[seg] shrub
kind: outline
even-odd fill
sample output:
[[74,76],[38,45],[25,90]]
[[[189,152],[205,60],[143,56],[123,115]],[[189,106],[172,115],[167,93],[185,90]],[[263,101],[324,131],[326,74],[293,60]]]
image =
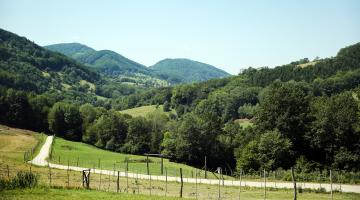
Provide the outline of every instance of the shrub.
[[32,188],[36,186],[38,182],[38,176],[35,174],[31,172],[29,172],[19,171],[15,177],[11,179],[0,179],[0,190],[20,188]]

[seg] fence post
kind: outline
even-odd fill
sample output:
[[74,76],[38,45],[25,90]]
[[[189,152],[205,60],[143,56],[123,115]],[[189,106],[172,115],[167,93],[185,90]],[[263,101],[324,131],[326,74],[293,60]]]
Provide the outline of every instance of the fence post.
[[161,175],[163,175],[163,156],[161,156]]
[[274,171],[274,180],[275,188],[277,188],[276,183],[276,171]]
[[147,154],[146,158],[147,170],[147,175],[149,175],[149,159]]
[[205,179],[207,179],[207,157],[205,155],[205,167],[204,165],[205,171]]
[[[102,176],[102,170],[100,167],[100,171],[99,184],[99,190],[101,190],[101,186],[102,178],[101,180]],[[94,167],[94,171],[95,173],[95,169]]]
[[108,179],[109,177],[108,182],[108,191],[110,191],[111,177],[111,173],[108,169],[108,176],[109,174]]
[[138,176],[138,172],[137,170],[136,177],[136,181],[137,185],[136,183],[137,187],[138,193],[139,195],[139,184],[138,180],[139,182]]
[[70,182],[69,175],[69,161],[68,159],[67,172],[67,187],[69,188],[70,185],[69,180]]
[[165,198],[167,195],[167,168],[165,168]]
[[100,164],[101,160],[99,158],[98,160],[98,167],[100,170]]
[[330,188],[331,196],[331,200],[333,200],[333,193],[332,180],[332,171],[330,168]]
[[126,176],[126,192],[128,193],[129,188],[128,183],[128,161],[126,161],[126,172],[125,170]]
[[120,171],[117,171],[117,193],[119,193],[119,189],[120,185],[119,181],[120,179]]
[[77,168],[79,165],[79,157],[77,157]]
[[297,193],[296,182],[296,178],[294,173],[294,169],[292,166],[291,170],[292,176],[294,187],[294,200],[297,200]]
[[196,195],[196,199],[198,199],[198,191],[197,178],[197,169],[195,169],[195,181]]
[[240,200],[241,192],[241,188],[242,174],[242,168],[240,171],[239,185],[239,195],[238,199]]
[[180,168],[180,177],[181,181],[180,194],[180,198],[182,198],[183,190],[183,179],[182,172],[182,168]]
[[5,165],[7,166],[7,176],[9,180],[10,178],[9,165]]
[[264,200],[266,200],[266,172],[265,167],[263,171],[264,171]]
[[222,170],[220,167],[219,169],[220,174],[219,179],[218,192],[218,199],[220,200],[221,198],[220,190],[221,184],[221,176]]
[[150,191],[150,197],[152,193],[151,192],[152,188],[152,184],[151,175],[148,175],[149,177],[150,188],[149,186],[150,190],[149,193]]
[[49,174],[49,185],[51,188],[52,184],[52,176],[51,169],[49,165],[49,164],[48,162]]

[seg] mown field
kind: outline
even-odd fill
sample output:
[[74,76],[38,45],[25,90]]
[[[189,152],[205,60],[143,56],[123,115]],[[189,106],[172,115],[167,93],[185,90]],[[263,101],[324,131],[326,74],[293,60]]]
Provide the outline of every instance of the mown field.
[[159,105],[158,107],[155,105],[150,105],[148,106],[143,106],[130,109],[128,109],[120,111],[119,112],[124,114],[128,114],[134,117],[142,116],[144,117],[148,114],[152,112],[158,112],[163,113],[167,115],[170,115],[168,114],[174,111],[166,112],[164,112],[163,109],[163,105]]
[[[127,164],[126,160],[128,160],[128,171],[134,173],[147,174],[146,156],[133,155],[113,152],[100,149],[90,145],[78,142],[67,141],[61,138],[56,138],[53,145],[51,162],[53,163],[67,165],[69,161],[70,166],[76,166],[101,169],[125,171]],[[200,177],[204,178],[205,172],[202,170],[183,164],[172,162],[167,159],[163,159],[163,175],[165,175],[165,169],[168,176],[180,176],[179,172],[182,167],[184,177],[195,177],[195,173],[198,172]],[[161,158],[155,157],[149,157],[149,172],[153,175],[161,175]],[[208,172],[208,178],[217,178],[210,172]],[[232,177],[224,177],[229,179]]]

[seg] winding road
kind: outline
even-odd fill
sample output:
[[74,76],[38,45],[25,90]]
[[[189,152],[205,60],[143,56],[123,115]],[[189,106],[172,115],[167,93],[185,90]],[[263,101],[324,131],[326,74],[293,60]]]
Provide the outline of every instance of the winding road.
[[[69,168],[70,170],[77,171],[87,170],[89,168],[84,168],[80,167],[63,165],[48,163],[47,159],[51,150],[51,146],[53,141],[53,136],[48,136],[38,155],[31,161],[29,161],[31,164],[39,166],[48,166],[52,168],[61,169],[67,170]],[[241,181],[224,180],[223,184],[226,186],[240,186],[259,187],[263,187],[264,182],[248,181]],[[120,176],[125,177],[127,176],[131,178],[148,179],[154,180],[165,181],[167,177],[163,176],[150,175],[130,173],[120,172]],[[343,192],[347,192],[360,193],[360,185],[341,184],[333,184],[332,186],[333,190],[340,190]],[[327,191],[331,191],[331,185],[323,183],[298,182],[297,185],[303,188],[316,189],[323,188]],[[207,184],[211,184],[215,185],[219,184],[219,179],[201,179],[187,178],[183,178],[183,181],[189,183],[196,183]],[[293,189],[293,183],[289,182],[266,182],[266,187],[280,188],[284,188]],[[116,176],[118,174],[114,172],[116,171],[108,170],[91,169],[92,174],[93,173]],[[172,181],[180,182],[180,177],[169,177],[168,175],[167,180]]]

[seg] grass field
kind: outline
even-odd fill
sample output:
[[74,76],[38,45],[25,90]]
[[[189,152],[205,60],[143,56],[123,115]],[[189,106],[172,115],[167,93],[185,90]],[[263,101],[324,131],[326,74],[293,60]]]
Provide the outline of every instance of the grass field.
[[[116,177],[96,174],[92,174],[90,186],[92,190],[75,189],[81,187],[82,183],[81,172],[51,169],[44,167],[37,167],[23,162],[23,153],[27,150],[35,147],[42,136],[34,132],[18,129],[9,128],[4,126],[0,126],[0,178],[7,178],[7,174],[3,166],[10,165],[10,177],[15,176],[16,172],[20,170],[30,170],[39,175],[39,181],[40,187],[32,189],[0,191],[0,199],[44,199],[48,200],[57,199],[126,199],[134,200],[150,199],[176,199],[179,195],[180,183],[174,182],[168,182],[167,186],[161,181],[120,178],[120,194],[116,194]],[[198,195],[198,199],[218,199],[218,185],[212,185],[198,184],[184,183],[183,193],[185,198],[190,198],[195,199],[196,195],[195,190],[197,187]],[[263,194],[263,188],[256,188],[242,187],[241,192],[241,200],[257,200],[264,199]],[[278,199],[292,199],[292,190],[274,189],[269,188],[267,191],[267,199],[273,200]],[[323,200],[330,199],[330,193],[316,193],[307,191],[298,194],[298,200]],[[225,200],[229,199],[238,199],[239,190],[238,187],[221,187],[221,199]],[[360,194],[338,193],[334,193],[334,200],[355,200],[360,199]],[[51,172],[52,182],[51,186],[62,189],[49,188],[49,174]],[[166,192],[168,197],[164,198]],[[65,188],[69,185],[69,189]],[[129,194],[125,194],[127,190]]]
[[11,128],[6,126],[0,125],[0,162],[23,162],[23,158],[24,152],[28,151],[35,148],[34,155],[38,155],[37,154],[46,138],[46,135],[37,133],[35,132],[21,129]]
[[251,120],[247,119],[238,119],[234,121],[237,122],[238,122],[241,127],[245,128],[251,126],[253,126],[253,122],[252,124]]
[[156,106],[157,105],[152,105],[148,106],[143,106],[135,108],[123,110],[118,112],[125,114],[128,114],[134,117],[141,116],[145,117],[148,114],[152,112],[158,112],[163,113],[168,115],[170,113],[175,111],[165,112],[163,110],[163,105],[159,105],[157,109]]
[[[129,159],[128,170],[130,172],[143,174],[147,174],[146,156],[133,155],[127,154],[117,153],[100,149],[90,145],[78,142],[67,141],[61,138],[56,138],[53,147],[51,163],[67,165],[68,161],[70,165],[75,166],[104,169],[125,171],[126,167],[125,159]],[[179,176],[179,169],[182,168],[184,177],[194,177],[196,168],[183,164],[171,162],[167,159],[163,159],[163,165],[164,173],[166,168],[168,176]],[[161,158],[153,157],[149,157],[149,170],[151,175],[161,175]],[[212,173],[208,172],[208,178],[215,178]],[[201,171],[200,175],[204,178],[204,171]]]
[[58,189],[42,187],[42,188],[31,189],[19,190],[13,190],[5,191],[0,193],[0,200],[10,199],[23,200],[31,200],[35,199],[40,200],[70,200],[68,199],[75,200],[81,199],[92,200],[113,199],[130,200],[176,200],[181,198],[170,197],[166,198],[166,197],[153,196],[145,195],[137,195],[120,193],[120,194],[112,192],[106,192],[93,190],[75,189],[64,189],[60,188]]
[[[175,197],[165,197],[154,195],[133,194],[108,192],[94,190],[76,189],[56,188],[40,187],[32,189],[21,189],[2,191],[0,196],[0,200],[30,200],[34,199],[41,200],[63,200],[72,199],[76,200],[78,199],[95,200],[110,199],[133,200],[175,200],[181,198]],[[278,190],[274,191],[268,191],[266,199],[271,200],[287,200],[292,199],[292,191],[288,190]],[[263,191],[259,189],[255,190],[251,189],[246,189],[240,193],[242,200],[264,200]],[[298,194],[298,200],[326,200],[331,199],[330,194],[320,193],[322,194],[308,192]],[[359,199],[359,195],[353,194],[348,194],[334,193],[334,200],[355,200]],[[238,193],[236,190],[222,194],[221,199],[238,199]],[[202,199],[217,199],[216,192],[204,198],[198,197]],[[216,186],[212,189],[216,191]],[[233,198],[228,198],[231,194]],[[195,200],[195,197],[190,198]]]

